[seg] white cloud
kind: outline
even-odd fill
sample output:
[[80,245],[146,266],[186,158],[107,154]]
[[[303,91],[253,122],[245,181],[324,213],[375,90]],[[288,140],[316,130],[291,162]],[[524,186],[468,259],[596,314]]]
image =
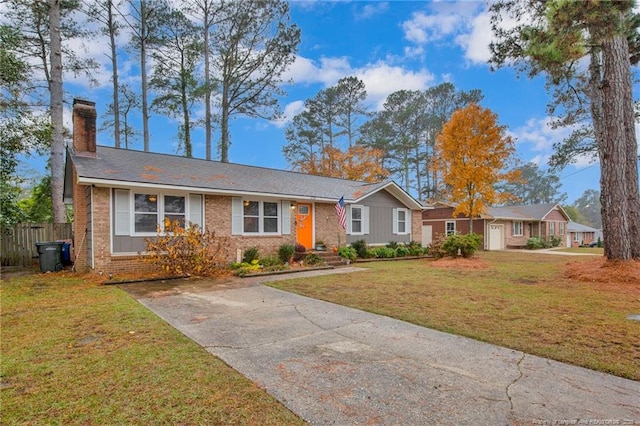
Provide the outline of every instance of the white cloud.
[[491,56],[489,45],[493,38],[490,21],[490,15],[487,13],[481,13],[472,20],[470,33],[461,35],[456,38],[456,43],[460,45],[465,52],[465,58],[474,64],[487,63]]
[[298,114],[304,110],[304,101],[298,100],[290,103],[285,106],[282,116],[278,119],[273,121],[273,123],[276,127],[281,128],[285,127],[293,118],[294,116]]
[[383,62],[376,62],[356,71],[355,75],[362,80],[365,84],[368,96],[368,101],[374,105],[376,110],[380,110],[388,95],[399,90],[425,90],[435,79],[434,75],[424,69],[415,71],[396,66],[391,66]]
[[373,3],[369,3],[362,7],[362,9],[355,12],[355,20],[363,20],[368,19],[378,14],[384,13],[388,8],[389,5],[388,2],[377,2]]
[[454,33],[460,26],[463,19],[461,15],[453,13],[435,14],[429,14],[422,12],[414,12],[411,19],[402,23],[402,27],[404,31],[405,38],[409,41],[418,44],[423,44],[441,39]]
[[[294,84],[304,83],[309,84],[315,84],[319,83],[326,87],[334,86],[342,77],[355,76],[364,82],[368,96],[367,102],[376,109],[381,109],[386,98],[389,94],[401,89],[412,90],[425,90],[435,79],[434,75],[425,69],[413,70],[398,66],[394,66],[382,60],[359,68],[353,68],[346,57],[327,58],[323,57],[317,63],[310,59],[299,56],[284,77],[292,80]],[[277,125],[281,126],[283,122],[279,121]]]

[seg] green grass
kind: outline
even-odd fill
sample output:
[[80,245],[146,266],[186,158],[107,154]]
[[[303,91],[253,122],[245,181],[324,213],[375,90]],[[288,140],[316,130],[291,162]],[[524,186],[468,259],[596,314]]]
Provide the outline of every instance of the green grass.
[[0,368],[2,407],[0,423],[4,425],[79,424],[304,424],[301,420],[261,389],[165,323],[117,287],[105,286],[62,274],[38,274],[2,281],[0,291],[2,304],[1,323],[1,364]]
[[595,247],[573,247],[569,248],[555,249],[555,251],[574,253],[592,254],[597,255],[604,255],[604,248],[600,247],[601,248]]
[[636,380],[640,380],[640,323],[626,319],[627,315],[640,313],[640,284],[622,283],[618,285],[599,285],[571,280],[563,276],[562,271],[568,262],[589,262],[593,257],[568,257],[545,254],[485,252],[477,255],[488,264],[488,268],[471,270],[440,268],[431,260],[413,260],[362,264],[370,270],[347,275],[333,275],[269,283],[277,288],[395,318],[430,328],[452,333]]

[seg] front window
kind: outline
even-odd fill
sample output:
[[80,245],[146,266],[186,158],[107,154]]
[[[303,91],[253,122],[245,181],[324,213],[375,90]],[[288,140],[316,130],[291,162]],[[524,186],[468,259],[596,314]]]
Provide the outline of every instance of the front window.
[[244,200],[243,205],[243,233],[278,233],[279,217],[279,203],[275,202],[265,202]]
[[185,218],[186,213],[185,206],[185,197],[181,196],[164,196],[164,218],[170,220],[172,223],[177,221],[179,227],[184,228],[186,223]]
[[456,233],[455,221],[447,221],[446,224],[446,235],[448,236],[452,235]]
[[158,232],[158,226],[163,226],[166,219],[172,222],[177,221],[179,227],[184,228],[186,223],[186,197],[170,195],[136,193],[134,196],[134,233],[145,234]]
[[522,236],[523,234],[523,222],[519,221],[515,222],[513,222],[513,226],[512,233],[513,236]]
[[158,224],[158,194],[134,194],[134,231],[137,233],[156,233]]
[[398,209],[397,212],[396,225],[397,233],[400,234],[407,234],[408,232],[407,220],[408,218],[408,211],[405,209]]
[[362,207],[358,206],[352,206],[351,211],[351,228],[352,234],[362,234],[362,221],[363,217],[362,212]]

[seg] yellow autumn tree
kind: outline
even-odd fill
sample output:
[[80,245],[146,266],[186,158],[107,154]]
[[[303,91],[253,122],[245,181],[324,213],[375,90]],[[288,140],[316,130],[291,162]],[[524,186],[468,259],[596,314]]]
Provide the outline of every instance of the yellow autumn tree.
[[454,112],[436,139],[434,169],[441,174],[443,183],[446,187],[444,192],[449,194],[449,201],[456,204],[454,215],[462,214],[470,219],[470,233],[473,232],[473,218],[485,213],[488,206],[504,202],[512,198],[511,194],[496,192],[496,183],[517,181],[519,174],[517,170],[506,171],[508,166],[516,162],[514,155],[515,149],[513,140],[505,134],[506,127],[497,124],[497,115],[490,110],[481,107],[474,102],[465,107]]
[[381,165],[383,153],[381,150],[360,145],[354,145],[343,151],[335,147],[329,146],[325,147],[320,155],[304,162],[300,162],[297,167],[301,172],[318,175],[370,182],[378,182],[385,179],[389,176],[389,171]]

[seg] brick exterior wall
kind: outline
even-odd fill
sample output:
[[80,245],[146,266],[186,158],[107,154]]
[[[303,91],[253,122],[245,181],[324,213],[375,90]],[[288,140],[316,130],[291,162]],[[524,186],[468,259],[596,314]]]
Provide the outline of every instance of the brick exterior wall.
[[422,240],[422,211],[415,210],[417,211],[412,211],[411,231],[411,235],[412,241],[420,243]]
[[335,204],[317,203],[315,205],[315,219],[315,241],[323,241],[328,249],[334,247],[346,245],[346,231],[339,224],[335,209]]

